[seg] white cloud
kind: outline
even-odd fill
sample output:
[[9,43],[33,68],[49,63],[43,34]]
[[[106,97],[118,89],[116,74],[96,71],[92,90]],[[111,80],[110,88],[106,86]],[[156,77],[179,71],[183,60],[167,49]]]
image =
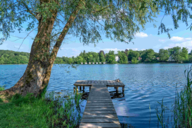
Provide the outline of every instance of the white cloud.
[[187,40],[192,40],[192,38],[184,38]]
[[112,48],[104,48],[106,49],[100,49],[103,50],[103,51],[108,53],[110,50],[113,51],[115,52],[113,53],[117,53],[117,51],[122,51],[122,49]]
[[190,51],[192,50],[192,41],[185,41],[185,42],[173,44],[170,44],[167,46],[163,48],[166,49],[178,46],[182,48],[183,47],[187,48],[189,52]]
[[159,39],[158,41],[162,43],[165,43],[167,41],[164,39]]
[[142,37],[140,38],[147,37],[149,36],[147,34],[142,32],[139,32],[134,35],[137,37]]
[[184,39],[185,38],[174,36],[170,39],[173,41],[183,41]]
[[138,48],[131,48],[128,50],[138,51]]
[[192,40],[192,38],[186,38],[175,36],[174,36],[170,39],[173,41],[187,41]]

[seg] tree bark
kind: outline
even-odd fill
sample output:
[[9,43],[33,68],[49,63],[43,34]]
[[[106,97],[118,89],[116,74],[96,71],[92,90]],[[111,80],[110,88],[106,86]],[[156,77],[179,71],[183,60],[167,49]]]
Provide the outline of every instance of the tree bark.
[[48,85],[51,73],[51,70],[56,57],[58,51],[64,38],[75,19],[80,9],[83,5],[82,0],[80,0],[76,8],[71,15],[67,23],[63,29],[51,53],[50,52],[50,38],[49,38],[52,31],[55,19],[57,15],[57,11],[53,12],[52,18],[46,19],[46,23],[45,21],[44,23],[42,18],[40,18],[39,23],[38,32],[31,48],[30,56],[28,64],[23,76],[20,79],[14,86],[9,89],[2,91],[0,91],[0,98],[4,99],[10,96],[12,96],[18,93],[24,96],[28,93],[33,93],[35,97],[36,96],[40,95],[43,90]]

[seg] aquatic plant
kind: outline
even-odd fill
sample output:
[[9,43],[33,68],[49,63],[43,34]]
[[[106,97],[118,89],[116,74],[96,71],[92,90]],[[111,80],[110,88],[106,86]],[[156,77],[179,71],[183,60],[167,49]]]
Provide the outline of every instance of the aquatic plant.
[[190,70],[185,70],[185,74],[187,79],[187,84],[184,88],[179,94],[178,92],[175,98],[174,115],[175,127],[182,127],[191,128],[192,126],[192,86],[191,88],[192,83],[191,74],[192,76],[191,70],[192,72],[192,68],[188,69]]
[[158,109],[156,109],[157,113],[157,117],[159,122],[160,122],[162,128],[168,127],[168,124],[165,123],[164,118],[165,118],[164,116],[165,110],[169,110],[173,112],[174,114],[173,118],[174,118],[173,124],[175,128],[191,128],[192,126],[192,85],[192,65],[190,68],[185,70],[184,73],[186,76],[187,83],[184,87],[180,92],[177,90],[177,86],[176,85],[176,90],[175,101],[173,105],[173,108],[170,109],[166,108],[167,107],[163,105],[163,98],[162,100],[161,107],[161,111],[162,112],[158,113]]

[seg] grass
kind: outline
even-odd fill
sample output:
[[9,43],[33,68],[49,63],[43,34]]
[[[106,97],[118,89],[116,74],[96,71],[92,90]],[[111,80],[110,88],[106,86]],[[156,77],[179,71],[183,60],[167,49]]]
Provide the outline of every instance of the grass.
[[172,111],[174,114],[173,119],[174,127],[177,128],[191,128],[192,126],[192,65],[191,68],[189,70],[185,70],[184,73],[186,74],[187,84],[186,84],[181,92],[176,91],[175,101],[172,109],[165,109],[167,108],[163,105],[163,101],[162,99],[161,107],[161,111],[162,112],[158,113],[158,108],[157,111],[157,116],[162,128],[168,127],[168,123],[167,125],[164,120],[164,116],[165,110],[172,110]]
[[27,95],[23,97],[23,96],[17,94],[11,98],[9,103],[6,103],[0,102],[0,128],[65,128],[73,128],[77,127],[80,119],[80,114],[78,111],[78,116],[72,114],[75,112],[75,108],[79,108],[79,102],[81,95],[75,93],[75,96],[69,95],[65,98],[63,107],[62,104],[62,100],[53,101],[53,94],[52,92],[49,99],[48,99],[44,96],[37,98],[33,97],[32,94],[27,94]]
[[0,91],[3,91],[4,90],[4,86],[0,86]]

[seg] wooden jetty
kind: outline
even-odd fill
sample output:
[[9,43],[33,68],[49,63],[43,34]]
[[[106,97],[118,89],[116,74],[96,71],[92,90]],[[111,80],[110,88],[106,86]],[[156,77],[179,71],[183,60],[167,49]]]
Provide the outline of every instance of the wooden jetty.
[[103,127],[109,128],[113,127],[114,128],[121,128],[120,122],[119,121],[114,107],[109,93],[107,87],[115,87],[118,94],[118,87],[122,87],[122,91],[124,96],[124,87],[125,85],[121,82],[117,82],[113,80],[77,80],[74,85],[76,86],[76,90],[79,86],[80,88],[83,86],[83,91],[86,85],[87,86],[88,86],[90,91],[89,95],[83,116],[81,120],[80,127],[81,128],[94,128],[105,128]]

